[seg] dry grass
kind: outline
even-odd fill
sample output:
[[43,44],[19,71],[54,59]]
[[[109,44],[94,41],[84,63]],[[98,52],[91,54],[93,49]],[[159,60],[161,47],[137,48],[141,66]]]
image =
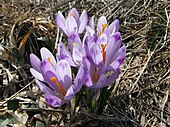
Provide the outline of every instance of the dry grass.
[[[29,72],[29,53],[33,52],[38,54],[39,49],[43,46],[49,47],[55,47],[58,40],[64,38],[61,33],[58,32],[54,22],[54,15],[59,9],[66,13],[73,7],[77,8],[80,12],[85,8],[88,12],[89,16],[95,15],[97,19],[102,15],[106,16],[110,23],[115,19],[118,18],[121,24],[120,29],[123,38],[123,42],[127,48],[127,53],[120,77],[117,81],[114,89],[107,105],[102,115],[89,114],[85,111],[80,111],[70,125],[73,127],[97,126],[133,127],[151,127],[163,127],[170,126],[170,103],[169,99],[170,83],[170,6],[170,2],[166,0],[122,0],[118,1],[114,0],[98,0],[91,1],[87,0],[65,1],[59,0],[55,2],[52,0],[37,2],[31,2],[15,0],[11,2],[0,0],[0,7],[2,10],[0,13],[0,43],[4,48],[0,60],[0,85],[1,111],[0,109],[1,116],[8,114],[6,107],[6,100],[10,100],[16,98],[20,98],[20,111],[27,113],[29,117],[25,124],[27,126],[33,126],[33,123],[38,119],[47,125],[45,126],[55,126],[60,125],[67,126],[69,125],[69,121],[66,116],[67,110],[52,109],[44,104],[40,92],[37,92],[37,88],[31,83],[32,78]],[[48,120],[44,120],[41,116],[34,120],[32,119],[35,114],[40,114]],[[30,29],[32,34],[24,41],[23,39]],[[41,105],[41,109],[39,112],[33,105]],[[45,37],[49,41],[44,40],[38,41],[39,37]],[[28,107],[22,106],[26,103]],[[37,18],[41,21],[39,23]]]

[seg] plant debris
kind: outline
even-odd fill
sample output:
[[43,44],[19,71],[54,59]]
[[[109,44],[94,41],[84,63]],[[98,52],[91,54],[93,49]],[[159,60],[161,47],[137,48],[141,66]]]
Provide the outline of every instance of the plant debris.
[[[86,126],[97,127],[102,126],[106,127],[110,126],[121,127],[134,127],[138,126],[145,127],[149,126],[162,127],[170,126],[170,103],[169,99],[170,85],[170,2],[167,0],[111,0],[96,0],[92,1],[88,0],[77,0],[73,1],[69,0],[52,1],[54,0],[38,1],[14,0],[12,1],[0,0],[0,7],[2,11],[0,13],[0,126],[26,126],[31,127],[46,126],[50,127],[61,126],[82,127]],[[29,71],[30,66],[29,59],[29,54],[32,52],[39,56],[39,49],[44,46],[51,50],[56,47],[57,43],[61,40],[65,40],[65,37],[59,31],[55,24],[54,16],[56,12],[60,10],[66,15],[69,10],[74,7],[79,11],[86,9],[89,15],[89,17],[95,15],[96,19],[102,15],[106,16],[110,23],[117,18],[120,20],[120,30],[123,40],[123,42],[127,48],[126,60],[121,68],[122,70],[121,74],[116,82],[107,106],[105,108],[103,114],[99,115],[87,113],[85,109],[81,110],[77,109],[77,115],[70,121],[68,114],[68,109],[61,108],[55,109],[46,104],[42,95],[42,94],[35,84],[33,79]],[[7,110],[7,102],[15,99],[19,100],[19,108],[15,111]],[[20,121],[23,117],[24,121]]]

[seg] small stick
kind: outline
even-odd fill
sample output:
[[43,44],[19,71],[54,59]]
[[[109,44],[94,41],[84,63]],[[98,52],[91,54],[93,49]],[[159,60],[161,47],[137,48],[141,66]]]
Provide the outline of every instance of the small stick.
[[13,98],[19,93],[29,86],[29,85],[33,83],[35,79],[33,80],[25,86],[20,90],[14,94],[1,104],[0,107],[4,105],[5,103]]

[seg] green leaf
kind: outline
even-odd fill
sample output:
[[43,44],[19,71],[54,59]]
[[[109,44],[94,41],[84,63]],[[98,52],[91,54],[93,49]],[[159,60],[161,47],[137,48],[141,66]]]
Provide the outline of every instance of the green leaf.
[[14,99],[16,100],[11,100],[7,101],[7,109],[10,110],[14,110],[14,111],[18,109],[19,105],[19,100]]
[[35,127],[45,127],[45,124],[44,123],[40,121],[36,121],[36,123]]

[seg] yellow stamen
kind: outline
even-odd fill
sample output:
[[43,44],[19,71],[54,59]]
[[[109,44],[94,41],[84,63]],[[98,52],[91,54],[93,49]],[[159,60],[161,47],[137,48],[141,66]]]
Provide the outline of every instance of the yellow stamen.
[[106,60],[106,48],[107,44],[101,44],[102,48],[103,61],[105,64]]
[[66,92],[62,85],[57,81],[56,77],[53,77],[49,79],[53,82],[54,82],[59,89],[59,90],[64,97],[66,94]]
[[70,14],[74,17],[76,16],[74,13]]
[[73,46],[76,47],[79,45],[75,42],[73,42]]
[[98,69],[94,68],[92,70],[92,78],[95,83],[97,83],[99,79],[99,73]]
[[47,59],[49,63],[53,66],[54,66],[52,62],[51,61],[50,57],[47,58]]

